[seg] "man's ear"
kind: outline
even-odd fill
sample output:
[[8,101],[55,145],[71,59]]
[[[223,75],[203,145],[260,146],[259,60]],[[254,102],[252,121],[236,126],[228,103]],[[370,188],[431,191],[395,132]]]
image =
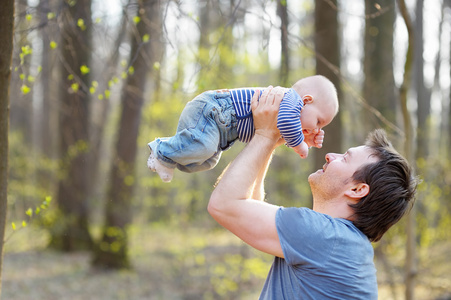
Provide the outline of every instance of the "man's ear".
[[359,183],[352,186],[347,190],[345,191],[345,195],[349,197],[350,198],[357,200],[362,198],[369,194],[370,189],[369,185],[365,183]]
[[305,94],[302,98],[302,99],[304,103],[304,104],[308,104],[313,103],[313,96],[308,94],[306,96]]

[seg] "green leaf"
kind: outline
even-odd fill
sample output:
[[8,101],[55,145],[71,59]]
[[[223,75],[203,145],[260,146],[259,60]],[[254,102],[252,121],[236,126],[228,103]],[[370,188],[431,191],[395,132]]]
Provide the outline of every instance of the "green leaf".
[[28,94],[31,90],[28,86],[24,85],[23,86],[22,84],[21,91],[24,95]]
[[35,77],[31,75],[30,74],[27,78],[28,81],[30,82],[34,82],[35,81]]
[[27,226],[27,222],[26,221],[22,221],[22,227],[26,227]]
[[124,180],[125,185],[130,186],[132,186],[134,182],[134,177],[130,175],[129,175],[125,177]]
[[130,75],[134,74],[134,67],[132,66],[130,66],[128,70],[129,74],[132,74]]
[[26,46],[22,46],[21,49],[21,50],[24,55],[28,55],[32,54],[32,47],[31,49],[30,45],[24,45]]
[[159,70],[160,68],[160,63],[159,62],[155,62],[153,65],[154,70]]
[[33,213],[32,209],[30,208],[26,211],[26,215],[30,216],[31,217]]
[[77,92],[79,89],[79,84],[78,83],[75,83],[71,84],[71,89],[75,92]]
[[48,20],[54,19],[55,17],[55,13],[51,12],[47,13],[47,16]]
[[138,24],[141,20],[142,19],[138,16],[136,16],[133,18],[133,22],[136,24]]
[[148,42],[150,38],[149,35],[150,34],[145,34],[142,39],[143,42],[146,43]]
[[77,25],[83,32],[86,28],[86,27],[83,19],[79,18],[77,21]]
[[90,90],[90,94],[94,94],[96,92],[96,88],[94,87],[90,87],[89,92]]
[[90,72],[90,68],[85,65],[82,65],[80,68],[81,73],[84,75],[88,74]]
[[27,14],[26,16],[26,20],[29,21],[33,20],[32,19],[32,15],[31,14]]
[[12,222],[11,225],[13,230],[16,230],[16,226],[14,222]]
[[53,49],[57,48],[58,44],[54,41],[51,41],[50,44],[51,49]]
[[35,210],[35,214],[38,215],[40,212],[41,210],[38,206]]

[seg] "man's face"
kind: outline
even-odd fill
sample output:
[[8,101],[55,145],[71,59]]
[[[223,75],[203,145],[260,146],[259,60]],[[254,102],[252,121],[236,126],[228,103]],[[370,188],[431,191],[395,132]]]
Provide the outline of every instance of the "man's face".
[[323,167],[323,168],[310,175],[308,179],[314,196],[331,199],[336,197],[340,197],[352,182],[352,177],[355,171],[365,164],[377,162],[377,158],[371,155],[372,154],[371,149],[365,146],[361,146],[357,147],[351,148],[344,154],[330,153],[326,154],[326,162]]

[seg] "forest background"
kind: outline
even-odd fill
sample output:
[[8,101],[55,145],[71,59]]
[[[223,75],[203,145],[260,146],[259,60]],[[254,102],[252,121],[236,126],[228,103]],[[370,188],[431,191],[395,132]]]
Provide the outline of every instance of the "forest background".
[[[268,202],[285,206],[311,206],[311,196],[307,181],[308,174],[322,166],[326,152],[339,152],[363,142],[368,132],[375,128],[384,128],[399,151],[409,159],[421,180],[414,210],[374,245],[379,287],[380,299],[451,299],[450,256],[451,245],[450,154],[451,133],[450,86],[451,0],[424,1],[356,0],[203,0],[199,1],[137,0],[15,0],[15,13],[6,9],[12,1],[6,0],[0,20],[4,29],[4,17],[14,18],[13,48],[9,95],[9,130],[0,147],[3,155],[6,149],[9,172],[0,199],[8,208],[2,212],[5,231],[1,299],[257,299],[273,259],[251,249],[216,224],[205,210],[217,176],[245,145],[238,143],[224,154],[218,166],[210,171],[193,174],[176,173],[171,184],[165,184],[146,168],[147,143],[156,137],[173,135],[183,105],[200,92],[210,89],[274,85],[289,86],[302,77],[320,73],[331,79],[339,89],[340,113],[326,129],[324,149],[313,149],[307,159],[301,160],[291,149],[280,147],[276,152],[266,182]],[[0,48],[9,46],[6,38]]]

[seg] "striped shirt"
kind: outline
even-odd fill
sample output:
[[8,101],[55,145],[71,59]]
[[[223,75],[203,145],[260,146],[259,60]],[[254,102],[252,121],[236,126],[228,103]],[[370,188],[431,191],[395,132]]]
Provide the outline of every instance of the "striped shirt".
[[[285,94],[280,106],[277,123],[277,126],[282,136],[289,147],[294,147],[299,145],[303,141],[304,137],[302,133],[302,128],[300,118],[301,111],[303,107],[303,103],[302,99],[291,87]],[[254,94],[257,89],[263,92],[265,88],[239,88],[229,90],[236,113],[237,121],[237,127],[238,137],[240,141],[247,143],[251,140],[255,132],[255,128],[253,122],[251,106],[251,101]]]

